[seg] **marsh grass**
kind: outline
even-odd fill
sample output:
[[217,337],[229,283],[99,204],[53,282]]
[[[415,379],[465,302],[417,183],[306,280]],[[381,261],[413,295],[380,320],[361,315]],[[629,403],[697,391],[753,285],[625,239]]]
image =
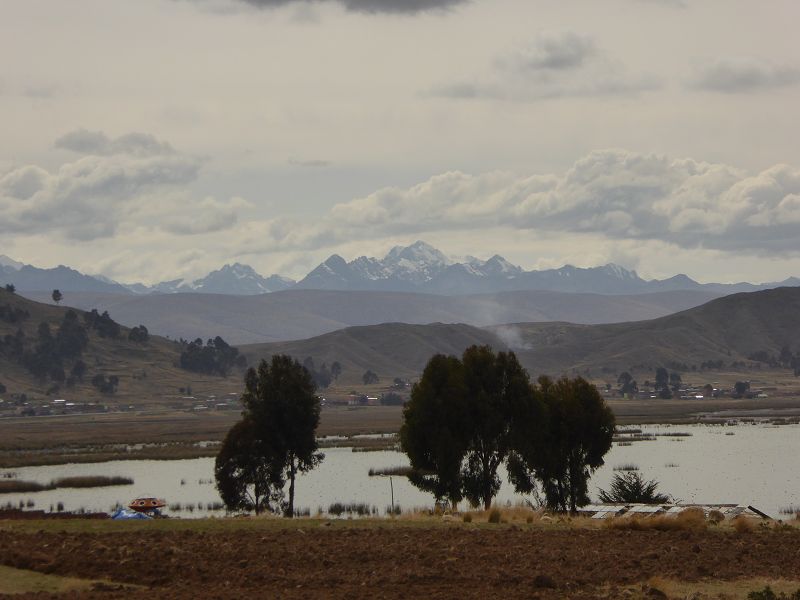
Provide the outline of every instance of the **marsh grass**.
[[328,514],[336,516],[348,515],[351,516],[356,515],[360,517],[369,516],[377,516],[379,513],[377,507],[366,503],[359,503],[355,502],[347,503],[336,502],[329,505],[328,510]]
[[31,481],[12,479],[0,480],[0,494],[21,493],[36,492],[54,489],[54,486]]
[[134,480],[128,477],[116,476],[76,476],[74,477],[66,477],[54,480],[50,485],[54,488],[87,488],[130,485],[134,484]]
[[370,468],[367,474],[371,477],[376,476],[392,476],[407,477],[414,470],[409,466],[392,466],[394,467],[378,468]]
[[613,471],[632,472],[638,471],[640,470],[638,465],[631,463],[625,463],[623,464],[617,465],[613,467]]
[[608,519],[603,521],[604,527],[614,530],[622,530],[645,531],[649,530],[664,531],[703,531],[707,529],[707,522],[702,509],[689,508],[675,516],[659,515],[647,517],[635,515],[630,517]]

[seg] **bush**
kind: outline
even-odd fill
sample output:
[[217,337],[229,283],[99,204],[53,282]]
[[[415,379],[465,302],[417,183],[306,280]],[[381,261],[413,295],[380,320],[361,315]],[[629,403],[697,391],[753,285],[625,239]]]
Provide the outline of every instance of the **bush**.
[[[654,480],[645,480],[641,474],[634,470],[625,470],[624,472],[615,474],[610,487],[609,491],[601,490],[599,496],[601,503],[633,503],[656,504],[666,504],[672,500],[669,495],[658,493],[658,482]],[[622,465],[629,468],[634,465]],[[682,511],[681,515],[688,511]]]
[[494,524],[499,524],[501,521],[501,514],[500,510],[496,508],[492,508],[489,513],[488,522]]
[[750,592],[747,597],[748,600],[800,600],[800,588],[790,595],[783,593],[777,594],[767,585],[763,590]]
[[735,530],[739,533],[748,533],[754,531],[755,525],[751,519],[743,516],[738,516],[733,520],[732,524]]
[[466,523],[472,523],[473,519],[472,514],[470,513],[465,513],[463,516],[463,522]]

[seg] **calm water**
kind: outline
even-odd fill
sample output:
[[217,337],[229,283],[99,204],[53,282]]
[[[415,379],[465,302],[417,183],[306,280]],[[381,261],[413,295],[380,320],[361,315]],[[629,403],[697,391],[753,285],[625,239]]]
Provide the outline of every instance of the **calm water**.
[[[606,465],[595,474],[590,485],[592,498],[596,498],[598,488],[607,487],[614,474],[613,467],[628,463],[638,464],[643,475],[661,481],[660,489],[685,502],[730,503],[750,504],[776,517],[781,506],[800,505],[800,473],[796,457],[800,456],[800,425],[739,424],[734,426],[644,426],[644,432],[658,435],[680,432],[692,433],[690,437],[658,436],[655,441],[636,442],[629,446],[615,445],[606,458]],[[207,515],[206,504],[220,501],[213,484],[213,458],[171,461],[128,461],[7,469],[0,472],[14,471],[18,479],[46,483],[55,478],[79,475],[121,475],[134,479],[134,485],[83,490],[59,489],[36,493],[0,495],[0,503],[34,500],[36,509],[48,510],[60,501],[66,510],[108,511],[116,504],[126,504],[136,496],[157,496],[166,498],[169,503],[203,503],[202,511],[176,513],[184,517]],[[368,477],[368,469],[408,464],[404,454],[390,451],[355,453],[346,448],[325,449],[326,458],[318,469],[298,480],[296,505],[316,512],[319,506],[326,510],[332,502],[362,502],[375,505],[382,514],[391,501],[389,479],[385,477]],[[395,503],[406,509],[433,505],[432,497],[417,490],[402,477],[393,477]],[[502,472],[504,484],[498,497],[499,502],[515,502],[521,499],[506,482]]]

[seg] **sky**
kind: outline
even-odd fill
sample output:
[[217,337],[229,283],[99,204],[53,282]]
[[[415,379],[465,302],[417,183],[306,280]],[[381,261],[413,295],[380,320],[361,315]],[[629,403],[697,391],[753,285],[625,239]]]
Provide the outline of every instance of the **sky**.
[[617,263],[652,279],[685,273],[700,281],[772,281],[800,275],[800,50],[797,41],[800,5],[796,0],[391,0],[0,0],[0,253],[43,268],[63,264],[128,283],[199,277],[229,262],[248,263],[262,273],[301,277],[330,254],[382,256],[392,247],[422,239],[452,256],[503,257],[527,269]]

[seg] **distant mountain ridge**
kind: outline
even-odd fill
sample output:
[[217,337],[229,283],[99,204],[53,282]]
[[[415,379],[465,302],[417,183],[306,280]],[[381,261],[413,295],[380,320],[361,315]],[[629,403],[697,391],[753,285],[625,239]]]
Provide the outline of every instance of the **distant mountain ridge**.
[[361,256],[349,262],[335,253],[297,282],[279,275],[262,276],[251,267],[240,263],[228,264],[202,278],[194,280],[174,279],[150,286],[139,283],[122,284],[102,276],[88,276],[63,266],[52,269],[39,269],[0,255],[0,283],[12,283],[22,291],[42,291],[53,290],[144,294],[205,293],[233,295],[255,295],[291,289],[305,289],[337,291],[410,292],[443,295],[487,294],[514,291],[543,291],[624,295],[684,290],[700,290],[722,294],[749,292],[778,287],[800,286],[800,278],[791,277],[783,281],[757,284],[745,282],[732,284],[712,283],[699,283],[682,273],[663,280],[645,280],[634,271],[612,263],[597,267],[583,268],[567,265],[557,269],[526,271],[497,254],[486,260],[470,257],[455,261],[422,240],[407,246],[394,247],[383,259]]

